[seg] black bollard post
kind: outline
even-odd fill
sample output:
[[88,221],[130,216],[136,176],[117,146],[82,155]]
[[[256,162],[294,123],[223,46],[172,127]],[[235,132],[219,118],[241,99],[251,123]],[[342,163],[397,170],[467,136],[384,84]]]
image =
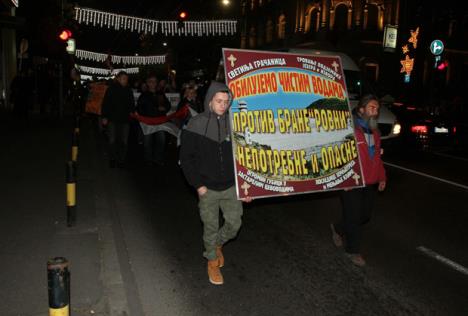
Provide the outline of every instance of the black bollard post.
[[75,134],[79,134],[80,130],[80,117],[78,114],[76,117],[75,115],[74,126],[74,132]]
[[67,203],[67,226],[70,227],[75,225],[76,219],[76,164],[72,161],[68,161],[66,165],[66,181]]
[[78,133],[74,131],[72,137],[72,146],[71,159],[73,162],[77,162],[78,156],[79,137],[79,133]]
[[69,316],[70,306],[70,274],[68,269],[69,263],[64,257],[57,257],[52,259],[48,260],[47,265],[48,290],[49,308],[49,316]]

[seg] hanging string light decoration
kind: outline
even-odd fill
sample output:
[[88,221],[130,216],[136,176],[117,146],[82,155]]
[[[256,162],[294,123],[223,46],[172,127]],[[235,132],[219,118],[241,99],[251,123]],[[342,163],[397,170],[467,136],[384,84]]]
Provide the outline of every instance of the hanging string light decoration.
[[[110,55],[111,60],[113,64],[136,65],[147,65],[164,64],[166,61],[166,55],[141,56],[128,56]],[[108,59],[109,55],[107,54],[100,53],[84,50],[77,49],[75,55],[78,59],[95,61],[96,62],[104,62]]]
[[92,25],[96,27],[103,27],[112,28],[115,30],[127,30],[140,33],[145,33],[150,34],[161,33],[167,36],[226,36],[235,35],[237,31],[237,21],[233,20],[219,20],[197,21],[183,21],[179,28],[179,21],[155,20],[118,14],[87,8],[75,7],[75,20],[81,24]]
[[130,68],[124,68],[109,70],[111,69],[90,67],[77,65],[78,70],[81,72],[89,74],[94,75],[108,76],[115,75],[122,71],[126,72],[128,74],[137,74],[139,73],[139,69],[138,67]]

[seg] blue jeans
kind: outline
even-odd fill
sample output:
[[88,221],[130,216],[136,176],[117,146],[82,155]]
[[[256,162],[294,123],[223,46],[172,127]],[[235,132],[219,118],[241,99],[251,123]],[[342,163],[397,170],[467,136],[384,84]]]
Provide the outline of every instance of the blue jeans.
[[143,136],[144,154],[144,159],[146,162],[150,162],[163,163],[164,161],[165,144],[166,140],[166,136],[164,131],[161,131],[146,135]]

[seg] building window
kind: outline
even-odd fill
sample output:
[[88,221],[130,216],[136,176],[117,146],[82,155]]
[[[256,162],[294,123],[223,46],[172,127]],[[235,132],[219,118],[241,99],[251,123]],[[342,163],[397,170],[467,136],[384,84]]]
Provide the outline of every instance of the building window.
[[348,27],[348,8],[346,4],[340,3],[342,4],[337,5],[334,11],[334,24],[333,29],[337,31],[345,31]]
[[285,39],[286,35],[286,18],[284,14],[281,14],[278,19],[278,38],[281,39]]
[[264,24],[260,23],[259,22],[257,29],[257,41],[256,45],[259,47],[263,46],[264,44],[265,35],[265,31]]
[[377,82],[379,77],[379,66],[377,63],[373,63],[369,62],[367,63],[365,63],[364,74],[365,78],[368,82],[373,83]]
[[313,31],[317,32],[319,28],[320,18],[320,12],[317,8],[313,7],[311,7],[308,11],[307,13],[305,27],[305,33],[308,33]]
[[253,25],[250,29],[249,34],[249,47],[251,48],[255,48],[256,46],[256,30],[254,26]]
[[367,22],[365,26],[365,29],[371,31],[377,31],[378,29],[379,10],[376,4],[370,4],[366,6],[365,13],[367,16]]
[[273,23],[271,19],[268,19],[267,23],[266,24],[266,43],[271,43],[273,40],[274,27]]

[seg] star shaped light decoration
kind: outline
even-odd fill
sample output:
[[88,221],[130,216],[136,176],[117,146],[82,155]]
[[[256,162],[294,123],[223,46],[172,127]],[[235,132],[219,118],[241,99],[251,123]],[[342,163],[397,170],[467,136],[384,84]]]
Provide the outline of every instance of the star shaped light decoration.
[[410,33],[411,33],[411,37],[409,38],[408,42],[413,44],[414,48],[417,48],[418,37],[419,33],[419,26],[415,31],[411,30]]
[[402,46],[402,50],[403,54],[405,54],[409,52],[409,49],[407,44]]
[[235,63],[237,60],[237,59],[232,53],[227,59],[230,63],[232,68],[233,66],[234,68]]
[[410,58],[407,54],[404,60],[400,60],[400,62],[402,66],[401,73],[405,73],[408,75],[410,75],[413,69],[414,62],[414,58]]

